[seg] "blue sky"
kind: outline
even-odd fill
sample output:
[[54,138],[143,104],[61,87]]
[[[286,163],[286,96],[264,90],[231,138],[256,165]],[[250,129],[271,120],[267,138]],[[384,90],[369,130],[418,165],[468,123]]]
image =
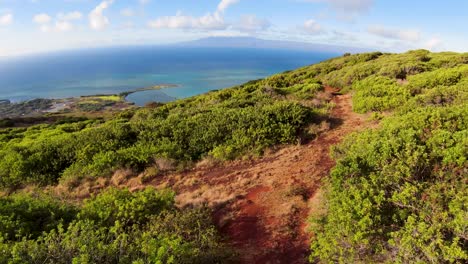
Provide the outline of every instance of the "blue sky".
[[436,51],[445,50],[468,51],[468,1],[460,0],[437,1],[433,0],[310,0],[0,0],[0,56],[6,56],[27,53],[103,46],[145,44],[164,44],[201,38],[211,36],[252,36],[267,39],[287,40],[373,48],[386,51],[401,51],[418,48],[424,48]]

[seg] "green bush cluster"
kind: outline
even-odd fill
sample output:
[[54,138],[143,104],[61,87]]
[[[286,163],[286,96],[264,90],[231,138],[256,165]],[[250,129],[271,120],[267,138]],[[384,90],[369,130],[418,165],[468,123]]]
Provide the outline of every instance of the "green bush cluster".
[[292,87],[296,84],[304,84],[310,80],[346,91],[357,92],[353,98],[354,110],[361,113],[372,111],[382,111],[395,109],[397,106],[404,105],[411,97],[428,92],[427,89],[431,89],[437,86],[452,86],[467,79],[468,65],[468,54],[452,53],[453,52],[434,53],[424,50],[416,50],[400,54],[393,54],[377,52],[344,56],[271,77],[265,81],[272,87]]
[[44,232],[48,232],[55,228],[60,224],[67,225],[73,218],[77,212],[76,208],[44,194],[33,195],[21,194],[15,194],[7,197],[0,198],[0,239],[9,240],[20,240],[24,237],[34,239],[40,236]]
[[[207,209],[190,209],[181,211],[174,208],[174,192],[166,191],[158,191],[148,188],[140,192],[132,193],[127,190],[110,189],[84,202],[83,206],[77,207],[62,203],[45,196],[36,197],[20,194],[0,199],[0,209],[2,225],[0,232],[0,263],[159,263],[227,263],[235,256],[228,250],[220,245],[220,240],[211,222],[211,216]],[[15,231],[15,236],[10,235],[11,231]]]
[[[392,116],[384,117],[380,127],[350,136],[332,151],[337,163],[326,183],[326,193],[322,213],[311,217],[312,229],[315,234],[311,245],[312,253],[309,260],[326,263],[463,263],[468,262],[468,226],[467,222],[468,190],[466,179],[468,168],[468,72],[466,54],[443,53],[435,54],[417,51],[420,66],[418,71],[406,76],[404,82],[388,74],[383,75],[381,70],[361,80],[354,80],[351,86],[354,92],[353,105],[356,112],[378,111],[396,109]],[[386,54],[373,61],[379,61]],[[400,57],[408,54],[394,55]]]
[[452,68],[443,68],[428,72],[412,76],[408,78],[409,86],[414,93],[421,93],[422,90],[434,88],[438,86],[451,86],[455,85],[463,79],[468,78],[468,65],[463,65]]
[[[356,112],[363,113],[373,111],[382,111],[396,109],[407,104],[411,98],[421,95],[425,97],[432,95],[445,87],[449,87],[456,86],[459,90],[466,91],[468,87],[465,85],[457,86],[458,83],[465,83],[468,79],[468,65],[451,64],[452,68],[441,68],[435,69],[425,65],[425,72],[419,73],[413,73],[413,75],[403,77],[404,79],[399,79],[394,76],[385,74],[382,77],[382,70],[378,73],[361,80],[355,81],[351,86],[355,94],[353,98],[353,108]],[[432,61],[431,57],[427,57],[425,63],[428,64]]]
[[353,110],[359,113],[363,113],[371,111],[379,111],[396,108],[411,97],[410,91],[406,87],[399,85],[395,79],[391,79],[387,77],[377,76],[372,76],[353,84],[353,89],[355,92],[353,98]]
[[370,261],[397,260],[404,263],[426,263],[461,262],[468,259],[466,239],[468,227],[466,219],[468,200],[468,189],[466,185],[466,175],[468,151],[468,109],[465,105],[443,108],[422,108],[408,114],[385,120],[382,128],[353,135],[333,152],[338,163],[332,172],[329,184],[327,215],[317,219],[316,238],[312,245],[313,255],[325,261],[351,262],[358,261]]

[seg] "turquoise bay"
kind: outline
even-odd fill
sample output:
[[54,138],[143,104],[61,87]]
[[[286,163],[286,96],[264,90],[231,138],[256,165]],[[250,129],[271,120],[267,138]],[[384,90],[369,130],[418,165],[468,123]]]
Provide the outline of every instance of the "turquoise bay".
[[139,92],[130,95],[126,99],[140,105],[153,101],[164,102],[200,94],[211,90],[229,87],[251,80],[262,78],[272,74],[319,62],[337,55],[332,53],[263,49],[231,48],[144,47],[120,47],[120,48],[85,50],[70,52],[61,52],[50,54],[9,59],[0,61],[0,100],[5,99],[13,101],[21,101],[36,98],[62,98],[98,94],[114,94],[139,88],[162,84],[175,84],[179,87]]

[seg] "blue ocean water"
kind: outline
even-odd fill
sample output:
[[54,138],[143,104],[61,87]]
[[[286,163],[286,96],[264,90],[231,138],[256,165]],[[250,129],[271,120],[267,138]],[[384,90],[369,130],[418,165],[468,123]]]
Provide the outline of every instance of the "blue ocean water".
[[105,94],[113,94],[144,87],[160,84],[175,84],[179,87],[158,90],[146,91],[131,94],[127,99],[141,105],[151,101],[169,101],[175,98],[185,98],[212,90],[226,88],[276,73],[315,63],[338,55],[338,54],[297,51],[236,48],[126,47],[117,48],[99,49],[82,51],[64,52],[9,59],[0,61],[0,99],[8,99],[12,101],[20,101],[38,98],[64,98],[84,95]]

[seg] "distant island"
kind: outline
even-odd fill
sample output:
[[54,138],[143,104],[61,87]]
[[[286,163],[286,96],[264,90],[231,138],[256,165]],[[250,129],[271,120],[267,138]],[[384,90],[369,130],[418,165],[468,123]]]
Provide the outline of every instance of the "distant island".
[[248,48],[271,49],[279,49],[303,51],[334,53],[361,53],[363,52],[376,51],[371,48],[334,45],[325,44],[283,40],[270,40],[251,37],[209,37],[196,40],[174,44],[175,46],[184,47],[201,47],[224,48]]

